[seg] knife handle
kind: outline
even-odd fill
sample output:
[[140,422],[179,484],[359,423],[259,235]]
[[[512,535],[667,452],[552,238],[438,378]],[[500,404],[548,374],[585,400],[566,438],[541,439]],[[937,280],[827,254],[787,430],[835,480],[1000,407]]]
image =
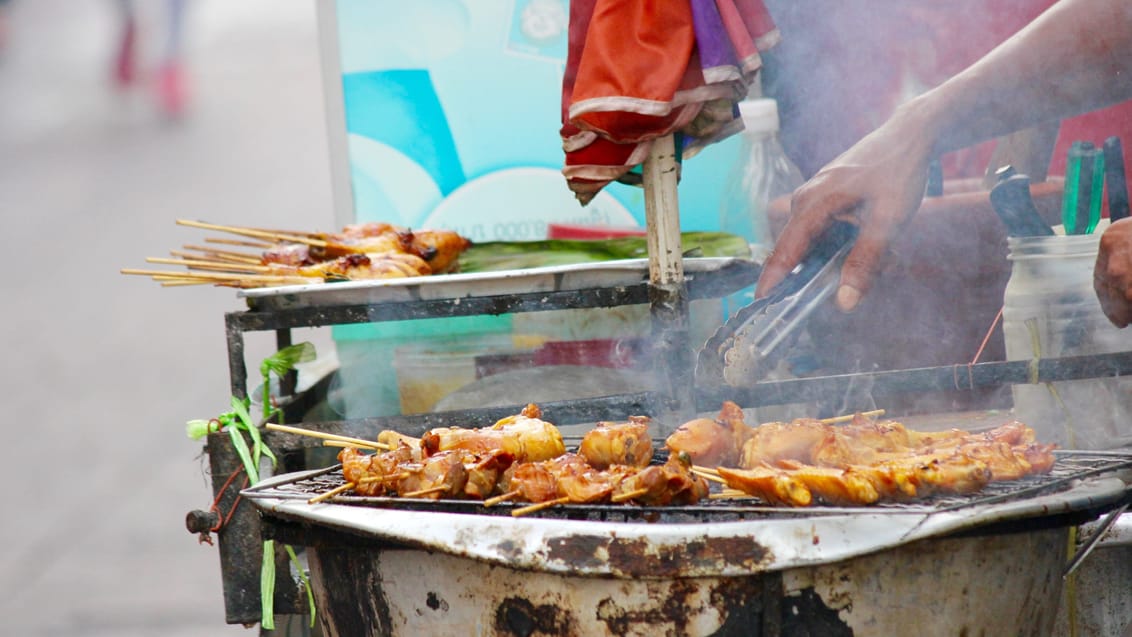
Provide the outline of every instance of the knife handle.
[[1103,144],[1110,220],[1114,222],[1129,216],[1129,197],[1126,180],[1124,158],[1120,137],[1113,136],[1106,139]]
[[1009,235],[1015,237],[1038,236],[1052,236],[1054,232],[1038,213],[1031,196],[1029,179],[1026,175],[1014,174],[1013,169],[1008,166],[999,170],[999,181],[992,189],[989,197],[994,210],[1003,222]]

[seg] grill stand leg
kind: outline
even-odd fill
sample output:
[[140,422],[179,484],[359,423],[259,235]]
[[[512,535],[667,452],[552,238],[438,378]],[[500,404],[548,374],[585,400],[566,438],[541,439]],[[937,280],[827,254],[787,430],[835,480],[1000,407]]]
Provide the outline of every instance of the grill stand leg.
[[[263,539],[260,518],[250,503],[237,500],[243,484],[243,478],[239,477],[229,482],[227,478],[242,468],[242,463],[234,450],[228,432],[208,435],[206,448],[209,458],[213,492],[221,520],[228,519],[216,534],[224,592],[226,622],[230,624],[255,624],[261,620],[260,572],[262,557]],[[277,615],[306,614],[305,594],[290,574],[290,560],[281,546],[276,549],[276,590],[274,604]],[[247,375],[244,333],[230,313],[226,318],[230,378],[232,395],[241,398],[247,398]],[[291,329],[280,329],[275,331],[277,347],[281,349],[291,344]],[[289,375],[281,387],[282,395],[294,394],[294,377]]]

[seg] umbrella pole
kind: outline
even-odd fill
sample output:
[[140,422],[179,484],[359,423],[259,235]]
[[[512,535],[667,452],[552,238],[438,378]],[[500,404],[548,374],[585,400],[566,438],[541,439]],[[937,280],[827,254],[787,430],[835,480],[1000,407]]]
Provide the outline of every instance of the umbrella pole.
[[672,428],[691,417],[694,404],[694,363],[689,336],[688,302],[684,278],[681,235],[677,189],[679,167],[676,157],[674,136],[670,134],[653,140],[649,153],[643,164],[643,184],[645,199],[650,280],[649,291],[651,326],[654,349],[666,392],[671,401],[667,408],[671,413],[658,420]]

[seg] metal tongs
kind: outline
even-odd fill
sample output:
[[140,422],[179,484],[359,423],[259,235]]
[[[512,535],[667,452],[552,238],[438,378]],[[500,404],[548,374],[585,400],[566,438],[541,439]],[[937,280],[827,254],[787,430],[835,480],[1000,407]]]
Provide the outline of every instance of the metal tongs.
[[735,387],[749,386],[775,368],[798,336],[797,328],[836,290],[840,277],[840,268],[856,237],[857,227],[844,222],[835,222],[819,239],[803,261],[777,286],[766,296],[738,310],[705,344],[698,357],[695,382],[701,386],[725,384]]

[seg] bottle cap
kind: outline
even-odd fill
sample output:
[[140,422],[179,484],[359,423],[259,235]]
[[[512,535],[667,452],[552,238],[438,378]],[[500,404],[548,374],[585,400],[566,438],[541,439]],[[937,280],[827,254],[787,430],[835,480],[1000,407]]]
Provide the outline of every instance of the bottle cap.
[[746,131],[750,133],[762,133],[777,132],[779,128],[779,121],[777,105],[775,99],[765,98],[749,99],[739,102],[739,109]]

